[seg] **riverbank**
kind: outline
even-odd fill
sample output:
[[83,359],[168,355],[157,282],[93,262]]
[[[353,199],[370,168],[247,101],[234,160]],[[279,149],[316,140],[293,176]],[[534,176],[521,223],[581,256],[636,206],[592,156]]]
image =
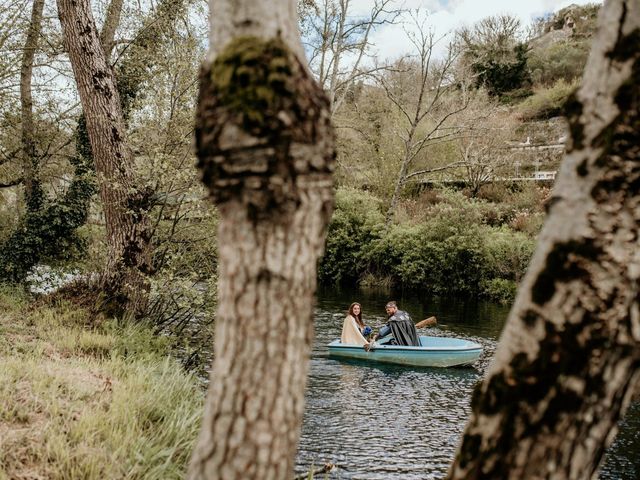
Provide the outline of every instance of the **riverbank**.
[[204,392],[199,380],[184,370],[178,361],[169,355],[170,347],[167,339],[155,336],[145,327],[120,324],[111,319],[95,326],[86,311],[64,304],[34,306],[29,304],[29,298],[16,290],[0,288],[0,396],[0,479],[33,478],[59,479],[68,478],[96,479],[115,478],[182,479],[199,428]]

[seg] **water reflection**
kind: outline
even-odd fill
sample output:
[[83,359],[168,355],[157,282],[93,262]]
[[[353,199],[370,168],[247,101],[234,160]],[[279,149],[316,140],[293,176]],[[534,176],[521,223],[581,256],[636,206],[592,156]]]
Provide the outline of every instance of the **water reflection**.
[[[297,473],[304,473],[313,465],[318,466],[330,461],[340,467],[330,475],[330,479],[442,479],[452,459],[470,410],[469,402],[472,389],[481,378],[479,372],[469,368],[453,369],[415,368],[328,358],[326,344],[339,336],[345,312],[350,302],[359,301],[363,308],[365,323],[377,327],[385,321],[384,304],[391,298],[398,300],[401,308],[408,311],[416,321],[432,315],[437,315],[441,329],[460,335],[485,338],[489,342],[497,341],[509,308],[494,304],[456,299],[437,300],[407,295],[325,290],[320,292],[316,313],[316,337],[311,361],[305,413],[297,462]],[[640,459],[640,407],[635,405],[623,423],[621,431],[602,469],[601,478],[609,480],[638,478]]]
[[[395,478],[412,479],[441,478],[449,464],[469,411],[469,395],[481,375],[474,369],[411,368],[391,365],[339,360],[327,357],[326,344],[340,335],[344,311],[355,296],[345,291],[322,294],[316,312],[316,340],[311,361],[307,401],[298,458],[299,471],[329,461],[340,467],[330,478],[361,479],[384,479]],[[453,304],[455,311],[444,310],[438,303],[422,303],[415,298],[396,297],[402,308],[408,310],[416,320],[436,314],[440,321],[447,319],[447,328],[459,331],[469,313],[461,316],[459,304]],[[384,308],[387,298],[374,294],[368,295],[360,293],[356,299],[362,304],[366,323],[377,327],[385,321]],[[484,336],[496,338],[499,332],[499,325],[492,321],[478,322]]]

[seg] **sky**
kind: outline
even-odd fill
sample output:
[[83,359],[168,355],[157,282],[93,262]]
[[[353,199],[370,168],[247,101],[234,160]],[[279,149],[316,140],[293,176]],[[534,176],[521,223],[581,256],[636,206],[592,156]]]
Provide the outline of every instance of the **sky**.
[[[597,0],[405,0],[403,4],[405,8],[412,9],[418,8],[429,13],[425,24],[433,28],[437,37],[442,36],[463,26],[471,26],[476,22],[488,16],[507,13],[519,18],[523,26],[531,24],[534,19],[557,11],[572,4],[582,5],[588,3],[603,3]],[[411,48],[408,42],[402,25],[388,25],[379,29],[373,37],[378,57],[388,59],[397,57],[407,53]],[[353,10],[353,15],[367,14],[375,0],[352,0]],[[441,43],[441,48],[444,52],[446,37]]]

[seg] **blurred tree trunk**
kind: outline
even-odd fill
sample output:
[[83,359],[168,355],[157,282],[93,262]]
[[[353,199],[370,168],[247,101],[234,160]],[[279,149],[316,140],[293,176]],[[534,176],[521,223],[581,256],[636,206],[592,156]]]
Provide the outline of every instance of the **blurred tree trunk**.
[[638,239],[640,220],[640,6],[636,0],[610,0],[605,3],[582,85],[567,106],[572,142],[554,189],[550,212],[533,259],[501,337],[498,350],[485,380],[475,391],[472,402],[472,415],[448,479],[595,479],[606,447],[613,441],[617,427],[640,381],[640,247]]
[[189,470],[189,479],[291,479],[301,422],[313,324],[312,315],[316,285],[316,263],[323,250],[327,224],[332,210],[333,192],[334,145],[328,100],[307,70],[298,32],[295,0],[264,2],[257,0],[211,0],[210,54],[202,69],[196,135],[199,163],[204,180],[219,208],[219,292],[216,318],[215,357],[202,429]]
[[37,153],[33,116],[32,83],[32,78],[34,59],[41,31],[44,0],[35,0],[33,3],[31,19],[23,52],[20,77],[21,122],[22,120],[21,136],[23,160],[23,181],[25,189],[25,202],[28,210],[38,210],[42,205],[42,192],[39,180],[39,159]]
[[126,141],[126,130],[118,93],[113,72],[107,62],[91,12],[88,0],[58,0],[58,8],[66,47],[68,51],[76,80],[86,122],[86,126],[99,179],[100,194],[105,215],[108,245],[108,258],[102,282],[106,302],[104,306],[109,313],[140,315],[145,308],[148,289],[144,274],[149,271],[149,226],[148,213],[149,195],[136,187],[133,176],[133,155]]

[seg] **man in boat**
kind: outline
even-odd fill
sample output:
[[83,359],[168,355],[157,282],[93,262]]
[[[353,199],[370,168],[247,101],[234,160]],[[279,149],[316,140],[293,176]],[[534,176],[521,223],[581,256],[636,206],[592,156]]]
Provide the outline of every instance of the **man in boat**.
[[389,301],[385,307],[388,318],[387,324],[380,328],[378,333],[373,340],[391,335],[394,338],[385,344],[391,344],[407,346],[420,346],[419,338],[414,324],[407,312],[399,310],[395,301]]

